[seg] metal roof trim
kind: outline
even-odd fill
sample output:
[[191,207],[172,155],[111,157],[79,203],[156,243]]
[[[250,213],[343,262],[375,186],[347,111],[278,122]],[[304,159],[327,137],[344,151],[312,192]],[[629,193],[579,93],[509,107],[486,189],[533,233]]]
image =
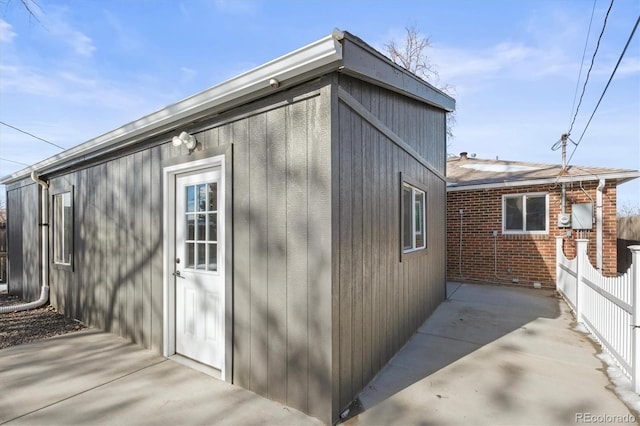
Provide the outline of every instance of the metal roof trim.
[[[35,169],[40,173],[47,173],[54,167],[63,163],[71,163],[75,160],[80,160],[97,151],[107,151],[111,148],[118,149],[119,145],[131,140],[136,140],[169,130],[178,125],[183,124],[184,120],[223,105],[231,107],[254,99],[287,86],[287,81],[302,76],[309,78],[321,75],[329,69],[338,69],[343,58],[341,41],[345,34],[336,29],[330,35],[207,89],[83,143],[54,156],[0,179],[0,184],[10,183],[26,177]],[[270,86],[269,82],[273,77],[281,83],[280,88],[275,89]]]
[[590,181],[602,179],[611,179],[620,180],[619,184],[623,183],[636,178],[640,177],[640,171],[627,171],[629,172],[606,173],[595,175],[587,175],[567,176],[559,178],[552,178],[530,179],[518,181],[507,181],[486,183],[474,184],[472,183],[458,184],[452,181],[447,185],[447,192],[467,190],[473,190],[501,188],[525,186],[560,183],[565,183],[585,181]]

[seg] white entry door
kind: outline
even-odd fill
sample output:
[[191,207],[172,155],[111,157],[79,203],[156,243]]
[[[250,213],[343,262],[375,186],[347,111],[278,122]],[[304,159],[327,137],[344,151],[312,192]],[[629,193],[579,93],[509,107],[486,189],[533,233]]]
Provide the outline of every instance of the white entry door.
[[176,303],[175,322],[176,353],[221,370],[224,365],[225,343],[224,217],[224,192],[220,169],[214,169],[176,176],[175,267],[175,299]]

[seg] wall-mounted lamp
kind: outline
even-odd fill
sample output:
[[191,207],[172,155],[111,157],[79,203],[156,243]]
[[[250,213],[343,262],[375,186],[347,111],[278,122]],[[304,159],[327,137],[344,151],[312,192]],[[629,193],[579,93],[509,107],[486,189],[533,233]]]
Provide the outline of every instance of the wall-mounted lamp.
[[173,136],[172,141],[173,146],[179,147],[180,145],[184,145],[189,151],[190,154],[195,150],[197,146],[197,142],[196,138],[192,135],[188,134],[188,133],[184,131],[178,136]]

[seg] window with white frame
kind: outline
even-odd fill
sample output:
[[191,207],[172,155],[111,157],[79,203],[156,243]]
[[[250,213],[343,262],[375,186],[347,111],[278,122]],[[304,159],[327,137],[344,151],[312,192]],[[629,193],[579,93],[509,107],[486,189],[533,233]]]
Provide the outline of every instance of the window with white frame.
[[73,217],[72,192],[68,191],[53,195],[53,259],[55,264],[64,265],[72,265],[73,241]]
[[402,189],[402,237],[403,251],[406,253],[426,248],[426,193],[422,190],[403,182]]
[[548,195],[544,193],[503,195],[503,214],[502,218],[503,228],[503,233],[520,234],[544,234],[548,233]]

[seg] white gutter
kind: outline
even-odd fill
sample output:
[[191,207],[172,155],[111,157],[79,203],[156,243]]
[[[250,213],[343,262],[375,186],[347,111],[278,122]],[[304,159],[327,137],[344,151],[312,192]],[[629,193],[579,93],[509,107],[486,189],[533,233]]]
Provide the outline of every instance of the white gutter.
[[[516,181],[508,181],[479,184],[457,184],[453,181],[447,185],[447,192],[467,190],[476,190],[525,186],[560,183],[567,183],[599,180],[603,179],[618,180],[630,180],[640,177],[640,172],[636,171],[629,171],[627,172],[622,172],[596,176],[590,175],[574,176],[558,178],[549,178],[535,179]],[[451,176],[446,178],[451,181]],[[618,181],[618,184],[623,183]]]
[[31,176],[32,180],[41,186],[42,202],[42,215],[41,213],[42,223],[40,224],[41,230],[41,279],[42,279],[40,296],[36,301],[15,305],[11,305],[0,307],[0,314],[22,311],[33,309],[40,307],[47,303],[49,298],[49,288],[48,283],[49,279],[48,248],[49,244],[48,237],[48,192],[49,186],[47,182],[39,178],[36,171],[32,171]]
[[38,170],[41,174],[50,173],[75,160],[83,160],[115,150],[153,136],[169,131],[178,126],[193,122],[202,117],[231,108],[274,92],[271,80],[275,79],[279,84],[277,90],[298,83],[302,78],[307,79],[338,68],[343,57],[341,41],[344,37],[344,33],[335,29],[331,34],[319,40],[226,81],[185,99],[68,150],[55,156],[1,179],[0,184],[8,183],[26,177],[31,171]]
[[603,265],[603,196],[603,190],[606,183],[605,179],[600,179],[598,187],[596,189],[596,266],[599,271],[602,271]]

